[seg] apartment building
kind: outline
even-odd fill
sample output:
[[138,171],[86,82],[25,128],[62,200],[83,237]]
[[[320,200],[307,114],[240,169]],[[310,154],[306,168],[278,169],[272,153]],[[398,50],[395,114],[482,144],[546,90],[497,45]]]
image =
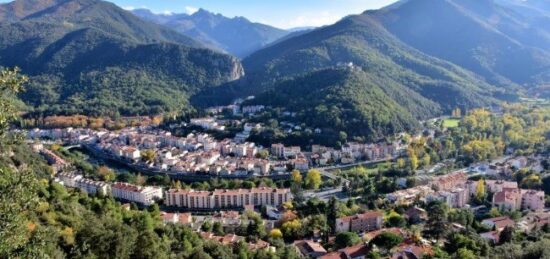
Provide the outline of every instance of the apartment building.
[[336,219],[336,233],[351,231],[352,232],[360,232],[371,231],[376,230],[381,228],[383,223],[383,213],[379,211],[369,211],[364,213],[351,216],[344,217]]
[[146,206],[151,205],[158,199],[161,199],[163,196],[162,188],[149,186],[145,187],[124,183],[117,182],[113,184],[111,188],[113,197],[146,205]]
[[181,190],[173,189],[166,192],[166,205],[170,206],[201,209],[228,208],[238,208],[251,205],[256,206],[266,205],[277,206],[292,199],[292,195],[289,189],[282,189],[261,187],[259,188],[230,190],[224,189],[218,189],[213,191]]

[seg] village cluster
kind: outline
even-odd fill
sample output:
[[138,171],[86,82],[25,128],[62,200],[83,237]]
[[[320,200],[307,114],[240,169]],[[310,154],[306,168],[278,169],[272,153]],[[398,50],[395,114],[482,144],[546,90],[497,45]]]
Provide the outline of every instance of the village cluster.
[[[269,148],[264,148],[249,142],[242,142],[229,139],[218,140],[205,133],[191,133],[184,137],[176,137],[169,132],[148,127],[139,128],[126,128],[119,131],[96,131],[88,129],[37,129],[29,131],[27,135],[29,139],[49,139],[71,145],[82,145],[100,154],[127,164],[145,172],[168,172],[181,175],[192,174],[199,174],[215,176],[233,176],[240,177],[288,174],[291,169],[306,171],[313,165],[320,166],[339,164],[348,164],[360,161],[396,158],[406,147],[398,142],[390,143],[365,144],[352,142],[345,145],[340,149],[335,149],[313,144],[311,152],[305,152],[298,146],[285,146],[281,144],[274,144]],[[250,130],[245,124],[245,131]],[[268,156],[260,156],[263,152]]]

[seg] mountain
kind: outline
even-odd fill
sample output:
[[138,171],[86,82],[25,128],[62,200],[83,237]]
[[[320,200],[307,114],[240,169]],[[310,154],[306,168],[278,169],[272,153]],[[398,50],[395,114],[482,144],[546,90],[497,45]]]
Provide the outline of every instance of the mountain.
[[[233,93],[248,94],[260,96],[267,91],[269,98],[262,99],[284,100],[277,105],[285,106],[285,102],[298,113],[313,117],[324,117],[318,110],[314,109],[319,103],[309,99],[321,96],[323,100],[338,98],[336,108],[349,101],[345,118],[351,121],[341,124],[343,129],[352,124],[357,130],[351,133],[362,136],[368,132],[384,132],[388,129],[398,130],[414,125],[410,119],[424,119],[447,112],[456,107],[464,109],[494,104],[501,91],[470,72],[448,62],[427,55],[401,42],[386,30],[379,22],[368,15],[358,15],[345,18],[334,25],[322,27],[288,39],[258,51],[243,60],[243,64],[247,73],[245,77],[227,87],[219,88],[223,94],[217,93],[215,88],[201,93],[195,100],[212,100],[219,96],[229,96]],[[365,115],[374,112],[378,107],[384,109],[384,119],[371,119]],[[281,92],[280,80],[290,80],[288,84],[295,94],[285,94]],[[324,74],[327,70],[344,68],[358,72],[341,74],[335,73]],[[326,87],[321,86],[324,81],[332,82]],[[331,122],[325,121],[325,127],[332,127]],[[359,130],[358,125],[362,125],[366,131]],[[359,116],[355,120],[349,113]],[[296,103],[305,103],[300,106],[292,106]],[[308,80],[320,84],[309,84]],[[326,89],[331,89],[327,96]]]
[[[387,32],[377,21],[366,15],[349,16],[334,25],[321,28],[289,39],[255,53],[243,61],[247,74],[247,79],[252,81],[265,82],[267,86],[278,78],[291,77],[319,69],[341,66],[350,63],[360,67],[377,80],[379,85],[384,88],[391,84],[406,89],[414,90],[435,101],[446,100],[440,104],[449,108],[456,105],[474,106],[483,104],[486,93],[495,89],[471,73],[447,62],[426,55],[404,44]],[[452,100],[447,101],[450,92],[455,93]]]
[[406,0],[379,10],[368,11],[364,14],[378,21],[391,33],[405,43],[425,53],[454,63],[481,75],[494,84],[501,85],[507,85],[511,83],[531,85],[550,82],[550,20],[545,15],[534,17],[523,13],[517,9],[510,8],[493,0]]
[[[207,49],[195,40],[159,25],[145,21],[110,3],[97,0],[68,0],[55,2],[28,0],[18,0],[8,4],[0,5],[0,17],[11,17],[0,23],[0,66],[8,67],[17,66],[33,78],[21,98],[32,107],[31,112],[50,114],[128,115],[141,114],[152,114],[189,108],[187,98],[205,87],[215,86],[239,78],[243,73],[240,63],[236,58]],[[16,16],[10,15],[14,9],[23,10]],[[20,8],[37,4],[40,8]]]
[[140,17],[156,23],[164,25],[199,41],[206,45],[219,49],[240,57],[244,57],[274,41],[288,34],[290,32],[270,26],[258,23],[254,23],[242,17],[228,18],[220,14],[216,14],[200,9],[192,15],[182,14],[162,15],[164,14],[155,14],[148,10],[144,9],[137,9],[132,12]]
[[45,9],[54,5],[62,2],[64,0],[30,0],[26,1],[14,1],[6,4],[0,5],[0,22],[11,22],[19,20],[31,14]]
[[[329,68],[312,72],[292,79],[279,82],[271,89],[261,94],[254,99],[252,103],[284,108],[297,113],[295,119],[309,126],[322,129],[325,133],[330,132],[334,135],[341,131],[346,132],[352,136],[378,140],[389,134],[413,129],[419,125],[418,121],[412,114],[411,109],[415,109],[421,112],[440,112],[440,107],[435,103],[410,90],[388,85],[386,89],[376,83],[377,79],[368,73],[360,69],[346,68]],[[406,99],[401,105],[396,99]]]

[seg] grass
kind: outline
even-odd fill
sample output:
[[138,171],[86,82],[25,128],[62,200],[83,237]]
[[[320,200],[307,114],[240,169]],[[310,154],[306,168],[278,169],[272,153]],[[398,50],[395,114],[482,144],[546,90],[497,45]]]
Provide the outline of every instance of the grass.
[[443,127],[448,128],[453,128],[458,127],[459,123],[459,121],[461,120],[457,119],[450,118],[448,119],[443,120]]

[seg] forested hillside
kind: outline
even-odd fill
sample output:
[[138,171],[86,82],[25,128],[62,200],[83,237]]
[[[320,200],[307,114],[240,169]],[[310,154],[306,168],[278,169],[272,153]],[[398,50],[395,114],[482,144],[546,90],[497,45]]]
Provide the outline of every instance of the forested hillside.
[[[239,78],[243,72],[239,61],[233,57],[206,49],[199,43],[174,31],[140,19],[113,4],[96,0],[71,0],[51,4],[48,8],[31,9],[22,17],[0,23],[0,66],[9,67],[18,66],[33,79],[22,98],[29,106],[29,110],[38,114],[134,115],[139,114],[155,114],[168,111],[179,111],[183,108],[190,108],[187,103],[187,98],[199,90]],[[33,4],[27,0],[19,0],[13,3],[1,5],[2,18],[11,12],[10,6],[24,6]]]
[[[8,70],[0,70],[0,258],[297,258],[296,252],[281,241],[277,243],[277,252],[262,250],[252,251],[245,242],[240,242],[233,246],[225,246],[218,242],[205,240],[190,228],[180,225],[164,224],[161,219],[159,208],[156,204],[147,210],[140,210],[135,207],[125,208],[111,197],[91,196],[84,192],[69,190],[52,180],[52,169],[41,156],[33,152],[30,148],[16,133],[8,132],[8,127],[18,112],[13,103],[15,95],[22,90],[24,83],[28,80],[16,71]],[[257,234],[262,219],[251,214],[250,219],[258,223],[243,229],[250,237],[265,238],[265,232]]]
[[282,107],[297,113],[296,120],[316,128],[321,128],[325,131],[346,132],[351,137],[360,137],[375,140],[394,133],[410,130],[418,126],[418,122],[415,116],[428,116],[433,113],[440,113],[440,107],[435,103],[408,89],[379,86],[369,74],[359,69],[328,69],[317,71],[279,83],[272,89],[258,96],[253,102],[278,107]]
[[490,82],[499,86],[505,86],[513,83],[530,85],[550,82],[550,17],[541,12],[534,12],[538,5],[535,1],[522,2],[523,8],[531,6],[530,11],[516,7],[509,8],[492,0],[409,0],[378,10],[365,12],[366,15],[381,22],[384,27],[403,42],[428,54],[442,59],[450,61],[484,77]]

